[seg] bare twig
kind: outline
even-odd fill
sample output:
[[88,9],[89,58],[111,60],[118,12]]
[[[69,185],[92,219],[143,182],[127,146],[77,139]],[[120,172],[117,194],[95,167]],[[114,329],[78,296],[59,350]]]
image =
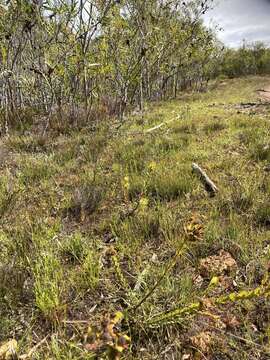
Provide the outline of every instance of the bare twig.
[[211,196],[215,196],[215,195],[218,191],[218,189],[216,185],[213,182],[207,175],[200,167],[200,166],[195,163],[193,163],[192,166],[193,171],[198,175],[200,179],[203,183],[207,192],[209,192]]

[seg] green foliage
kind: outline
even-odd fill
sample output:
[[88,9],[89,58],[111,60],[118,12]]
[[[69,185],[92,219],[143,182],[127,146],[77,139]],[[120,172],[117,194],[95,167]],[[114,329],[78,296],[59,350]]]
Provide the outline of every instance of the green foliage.
[[43,159],[42,158],[22,158],[20,165],[20,170],[18,176],[19,180],[21,184],[27,186],[34,183],[43,181],[48,179],[55,174],[57,168],[55,166],[52,161],[51,157],[47,157],[46,154]]
[[62,249],[63,255],[64,256],[66,260],[77,263],[82,263],[86,255],[86,242],[84,238],[81,233],[77,232],[67,238],[63,245]]
[[194,182],[194,180],[189,171],[187,167],[179,165],[174,168],[167,167],[165,172],[164,169],[163,164],[158,164],[154,162],[149,164],[148,168],[149,168],[148,172],[143,176],[137,175],[133,175],[128,179],[128,183],[127,185],[129,197],[132,199],[140,194],[145,193],[150,197],[160,200],[167,200],[167,201],[179,198],[192,191]]
[[96,249],[92,248],[93,249],[89,249],[84,260],[82,264],[81,270],[78,276],[79,276],[79,283],[81,288],[86,290],[90,289],[94,289],[98,286],[100,277],[100,270],[101,266],[99,253]]
[[41,252],[37,259],[33,270],[34,280],[34,286],[35,302],[37,307],[45,318],[51,321],[57,321],[59,316],[64,309],[63,304],[61,300],[61,296],[63,296],[63,271],[60,263],[56,256],[52,253],[46,252]]
[[209,123],[204,126],[204,131],[208,134],[210,134],[224,130],[226,127],[226,126],[222,121],[222,123],[218,121],[214,121]]
[[[1,339],[17,338],[20,344],[20,356],[33,348],[37,336],[45,341],[35,350],[34,357],[38,359],[84,359],[96,357],[106,357],[104,347],[119,345],[117,357],[122,350],[120,335],[127,332],[131,337],[132,348],[122,356],[128,358],[152,358],[170,348],[172,352],[165,355],[180,358],[190,350],[188,341],[205,330],[215,335],[218,328],[227,330],[218,333],[222,341],[222,349],[234,358],[257,351],[260,338],[264,339],[267,332],[268,293],[261,288],[261,280],[269,259],[269,186],[268,160],[254,152],[260,144],[268,145],[267,106],[259,105],[252,116],[246,113],[238,114],[239,104],[255,100],[254,90],[268,81],[257,76],[246,79],[228,80],[226,84],[218,84],[209,93],[187,94],[181,99],[151,105],[142,123],[135,124],[133,116],[128,117],[122,127],[108,133],[90,127],[61,134],[47,132],[45,145],[38,145],[39,134],[23,135],[10,133],[10,137],[3,137],[1,147],[7,151],[1,166],[0,196],[1,212],[0,252],[0,289]],[[219,275],[217,265],[212,280],[201,271],[201,261],[210,257],[211,262],[221,250],[228,251],[236,262],[237,270]],[[197,162],[217,184],[219,191],[214,198],[209,198],[199,180],[192,175],[191,163]],[[116,325],[117,338],[107,329],[110,324],[104,314],[120,311],[125,314],[123,322]],[[165,122],[164,128],[148,133],[144,130]],[[237,327],[237,335],[232,346],[232,326]],[[249,329],[260,320],[257,332]],[[208,359],[213,355],[197,348]],[[191,218],[199,220],[189,228]],[[223,130],[217,127],[216,122],[225,126]],[[94,329],[89,336],[89,324]],[[186,115],[187,102],[190,109]],[[167,327],[171,322],[177,326]]]
[[[65,132],[68,127],[62,126],[63,122],[78,126],[90,122],[94,123],[116,114],[122,116],[129,105],[136,105],[143,109],[145,100],[175,97],[179,91],[191,86],[200,91],[209,78],[215,76],[217,70],[216,62],[220,49],[213,33],[204,26],[200,18],[209,8],[210,1],[199,2],[195,0],[179,3],[175,0],[165,5],[156,0],[146,1],[126,0],[119,2],[88,0],[79,4],[63,2],[52,4],[43,3],[37,4],[24,1],[13,2],[1,7],[0,34],[1,38],[0,61],[4,79],[2,87],[7,106],[2,121],[3,126],[15,126],[24,130],[36,124],[36,115],[47,115],[42,127]],[[28,117],[27,108],[33,111]]]
[[255,217],[258,223],[265,226],[269,226],[270,224],[270,204],[269,200],[267,200],[265,201],[259,205],[256,211]]
[[261,75],[270,73],[270,51],[265,44],[261,42],[257,42],[253,44],[247,44],[244,42],[241,48],[237,49],[226,49],[226,50],[223,56],[221,68],[221,73],[231,78],[240,76],[244,76],[254,74],[261,74]]

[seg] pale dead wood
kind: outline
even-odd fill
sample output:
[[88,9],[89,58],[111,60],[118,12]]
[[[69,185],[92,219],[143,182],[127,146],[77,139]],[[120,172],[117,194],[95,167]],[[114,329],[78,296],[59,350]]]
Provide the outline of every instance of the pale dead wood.
[[178,119],[173,118],[175,119],[172,119],[168,121],[164,122],[149,129],[145,130],[145,134],[150,133],[163,127],[166,125],[167,125],[177,120]]
[[149,133],[156,130],[161,128],[165,125],[168,124],[164,122],[156,126],[145,131],[145,133]]
[[194,163],[192,165],[193,172],[197,174],[204,185],[207,192],[209,192],[211,196],[215,196],[215,194],[219,191],[217,187],[214,183],[201,168],[198,164]]

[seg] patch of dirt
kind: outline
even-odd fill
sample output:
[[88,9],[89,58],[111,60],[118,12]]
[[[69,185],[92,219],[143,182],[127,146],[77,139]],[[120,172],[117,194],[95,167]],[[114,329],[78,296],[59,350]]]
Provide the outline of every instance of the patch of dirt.
[[268,86],[262,89],[257,90],[258,93],[261,99],[266,101],[270,103],[270,86]]
[[[270,104],[270,100],[269,103],[265,101],[264,101],[262,102],[256,102],[242,103],[234,105],[233,106],[237,111],[238,114],[257,115],[266,116],[269,114]],[[270,92],[269,95],[270,97]],[[261,101],[263,100],[262,98]]]

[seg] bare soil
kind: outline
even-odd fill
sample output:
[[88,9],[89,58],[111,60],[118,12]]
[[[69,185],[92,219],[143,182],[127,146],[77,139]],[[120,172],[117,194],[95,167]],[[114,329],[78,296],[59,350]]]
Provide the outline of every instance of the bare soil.
[[268,86],[262,89],[258,90],[258,93],[262,100],[267,101],[269,101],[270,103],[270,86]]

